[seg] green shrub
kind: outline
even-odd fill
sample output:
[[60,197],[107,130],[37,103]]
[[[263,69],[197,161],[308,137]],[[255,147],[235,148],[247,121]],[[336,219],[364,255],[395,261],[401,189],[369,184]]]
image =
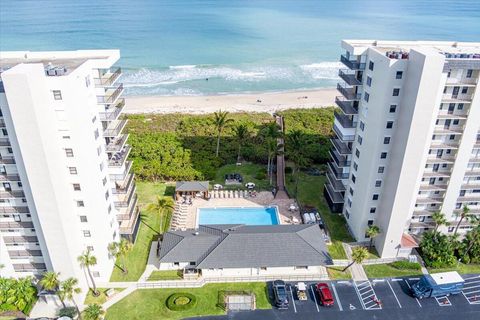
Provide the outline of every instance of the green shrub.
[[393,267],[400,270],[421,270],[421,266],[419,263],[406,261],[407,260],[403,260],[399,261],[396,261],[389,264]]
[[260,171],[255,175],[255,179],[259,180],[263,180],[266,179],[266,173],[264,171]]
[[69,317],[73,319],[77,315],[77,311],[75,307],[67,307],[60,309],[60,310],[58,314],[59,317]]
[[197,301],[197,299],[195,295],[188,293],[182,292],[180,293],[175,293],[171,295],[167,298],[166,303],[167,308],[173,311],[182,311],[187,310],[192,308],[196,305]]
[[291,174],[293,171],[292,167],[287,166],[285,169],[285,174]]

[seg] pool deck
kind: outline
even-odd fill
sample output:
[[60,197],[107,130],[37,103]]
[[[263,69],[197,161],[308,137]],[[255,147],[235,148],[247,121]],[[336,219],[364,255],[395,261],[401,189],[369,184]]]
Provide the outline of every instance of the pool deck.
[[184,219],[179,223],[172,222],[171,229],[192,229],[196,228],[196,223],[197,209],[201,208],[224,207],[253,207],[276,206],[278,207],[278,213],[280,221],[280,224],[292,224],[296,218],[296,222],[301,223],[301,218],[298,210],[293,211],[289,211],[290,206],[296,202],[292,199],[274,199],[274,198],[271,192],[259,192],[256,197],[242,198],[212,198],[209,200],[200,199],[198,198],[194,199],[192,205],[177,205],[184,210]]

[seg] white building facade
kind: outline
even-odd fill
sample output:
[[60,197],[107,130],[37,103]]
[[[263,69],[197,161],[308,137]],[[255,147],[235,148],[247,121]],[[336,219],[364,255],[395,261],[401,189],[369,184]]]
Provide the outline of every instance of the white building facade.
[[[332,141],[332,161],[329,166],[324,194],[333,212],[343,212],[351,232],[358,241],[368,240],[365,234],[367,227],[374,224],[380,227],[381,233],[375,240],[376,248],[382,257],[404,256],[410,252],[411,247],[405,245],[411,237],[433,228],[432,212],[440,211],[446,215],[451,226],[441,228],[448,234],[453,234],[463,206],[468,206],[471,214],[480,215],[480,95],[478,87],[480,68],[480,43],[438,42],[404,42],[349,40],[341,42],[345,52],[340,58],[345,67],[338,71],[341,81],[337,87],[341,95],[336,98],[336,103],[341,110],[335,114],[334,127],[335,137]],[[469,221],[463,221],[457,233],[462,234],[471,228]]]
[[1,276],[13,277],[38,276],[46,270],[60,272],[62,278],[74,276],[86,287],[85,276],[77,261],[77,257],[89,249],[97,259],[97,265],[91,268],[96,281],[108,281],[115,261],[108,254],[107,245],[124,237],[134,242],[139,223],[134,177],[130,172],[131,162],[127,160],[130,148],[126,143],[128,136],[121,133],[127,122],[119,118],[125,103],[121,96],[124,87],[118,80],[121,74],[121,68],[111,68],[120,58],[119,50],[97,50],[91,51],[45,52],[0,52],[0,108],[1,112],[0,165],[0,261],[4,266],[0,271]]

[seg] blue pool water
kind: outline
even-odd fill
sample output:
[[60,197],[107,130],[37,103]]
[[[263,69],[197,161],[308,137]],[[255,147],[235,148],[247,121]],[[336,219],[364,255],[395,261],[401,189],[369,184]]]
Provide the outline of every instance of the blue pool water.
[[264,207],[244,208],[236,207],[234,208],[203,208],[199,209],[199,224],[234,224],[257,225],[275,225],[279,224],[277,213],[277,209],[274,207]]

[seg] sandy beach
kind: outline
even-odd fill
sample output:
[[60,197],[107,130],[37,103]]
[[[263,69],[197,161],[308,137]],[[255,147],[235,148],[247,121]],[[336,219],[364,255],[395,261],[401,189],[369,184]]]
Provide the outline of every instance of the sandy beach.
[[264,112],[273,113],[280,110],[296,108],[316,108],[334,105],[335,96],[338,94],[335,89],[331,88],[321,89],[306,91],[296,91],[272,93],[263,93],[228,95],[196,96],[126,96],[126,105],[124,113],[184,113],[195,114],[212,113],[220,109],[232,112]]

